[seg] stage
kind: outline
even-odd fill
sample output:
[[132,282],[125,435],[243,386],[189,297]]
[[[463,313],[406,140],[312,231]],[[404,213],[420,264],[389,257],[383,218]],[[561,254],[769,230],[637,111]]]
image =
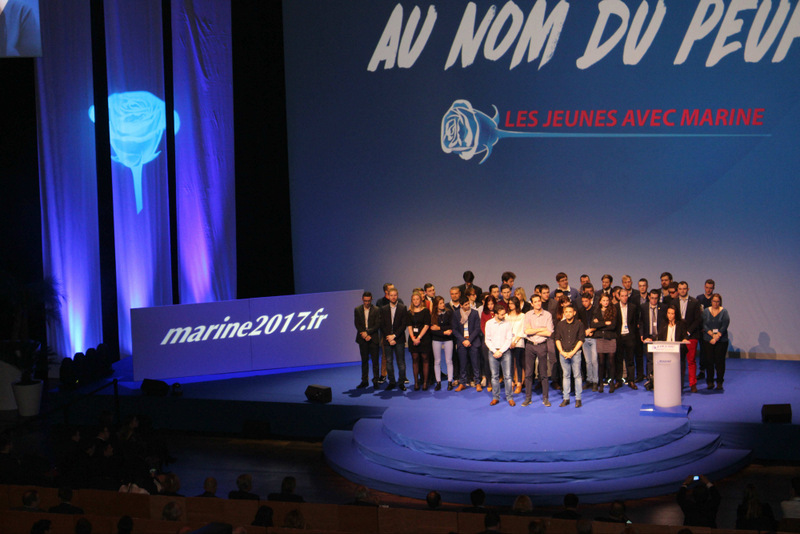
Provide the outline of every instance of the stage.
[[[516,395],[517,406],[511,407],[505,402],[490,407],[491,393],[474,391],[389,391],[354,388],[360,378],[359,364],[341,364],[325,368],[294,369],[289,372],[268,372],[206,376],[167,381],[181,384],[182,396],[152,397],[141,395],[141,382],[133,381],[129,359],[115,364],[115,376],[119,381],[122,413],[148,413],[157,427],[191,431],[233,433],[256,437],[278,436],[299,439],[323,439],[328,464],[347,478],[376,489],[416,497],[435,487],[448,501],[465,502],[470,491],[480,486],[506,503],[508,495],[529,494],[537,504],[556,504],[566,491],[578,493],[584,502],[603,502],[616,498],[639,498],[673,492],[686,475],[694,473],[723,478],[755,459],[782,462],[800,461],[798,424],[761,423],[762,405],[791,403],[794,414],[800,407],[800,362],[790,361],[728,359],[724,392],[708,391],[701,380],[699,393],[684,392],[683,403],[692,407],[687,418],[640,416],[641,405],[654,402],[652,392],[625,387],[610,394],[584,391],[580,410],[575,408],[574,395],[570,406],[559,408],[561,393],[550,390],[551,407],[545,407],[536,393],[531,406],[521,407],[525,395]],[[310,383],[332,387],[332,401],[322,405],[306,400],[305,389]],[[108,409],[108,403],[92,402],[93,410]]]

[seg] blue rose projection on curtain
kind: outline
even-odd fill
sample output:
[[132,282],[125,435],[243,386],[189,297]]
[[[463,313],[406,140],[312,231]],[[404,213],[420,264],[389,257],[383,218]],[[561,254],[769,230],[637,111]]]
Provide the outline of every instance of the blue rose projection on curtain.
[[[111,157],[113,161],[117,162],[131,169],[133,176],[137,214],[143,210],[142,192],[142,166],[155,159],[161,153],[158,149],[166,127],[166,103],[148,91],[132,91],[112,94],[108,96],[110,143],[114,153]],[[174,111],[174,133],[179,132],[180,124],[178,113]],[[93,105],[89,109],[90,119],[94,122],[96,117]]]

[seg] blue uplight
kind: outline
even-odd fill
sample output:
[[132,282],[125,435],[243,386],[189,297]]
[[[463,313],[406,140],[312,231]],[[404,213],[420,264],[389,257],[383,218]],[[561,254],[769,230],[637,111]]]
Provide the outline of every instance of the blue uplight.
[[[113,150],[112,160],[130,168],[133,174],[137,214],[143,210],[142,192],[142,166],[158,157],[160,153],[158,149],[166,126],[166,109],[165,102],[146,90],[111,94],[108,98],[110,143]],[[174,134],[178,132],[180,125],[178,113],[174,111]],[[89,109],[89,117],[94,122],[96,117],[93,105]]]

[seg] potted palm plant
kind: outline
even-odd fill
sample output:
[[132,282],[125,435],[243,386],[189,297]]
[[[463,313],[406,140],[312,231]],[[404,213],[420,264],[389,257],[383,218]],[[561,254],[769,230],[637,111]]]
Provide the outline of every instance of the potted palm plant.
[[[43,386],[43,382],[35,377],[36,367],[47,366],[47,352],[43,347],[43,343],[32,338],[36,335],[44,336],[46,323],[58,319],[61,299],[57,284],[53,278],[47,277],[37,282],[23,283],[8,274],[0,273],[0,361],[4,364],[0,370],[5,371],[5,377],[0,385],[0,402],[8,402],[10,397],[8,390],[12,391],[13,398],[20,416],[32,416],[39,413]],[[6,410],[15,408],[9,404],[0,407]]]

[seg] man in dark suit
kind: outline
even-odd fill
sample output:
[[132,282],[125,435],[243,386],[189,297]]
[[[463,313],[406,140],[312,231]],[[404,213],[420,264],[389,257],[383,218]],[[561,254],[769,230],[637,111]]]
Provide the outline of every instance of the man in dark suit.
[[[659,302],[662,292],[658,289],[652,289],[649,294],[649,304],[640,308],[640,335],[642,342],[652,342],[658,338],[658,333],[660,326],[665,322],[664,313],[665,307]],[[653,355],[645,344],[643,349],[647,354],[647,374],[648,380],[644,387],[651,391],[653,387]]]
[[[381,308],[381,336],[386,364],[388,380],[387,391],[397,387],[402,391],[406,390],[405,384],[406,378],[405,349],[406,307],[398,301],[398,293],[396,288],[391,287],[387,296],[389,303]],[[395,381],[393,360],[396,360],[399,380]]]
[[476,385],[476,390],[481,392],[480,377],[480,363],[481,329],[480,316],[476,310],[471,309],[469,299],[462,297],[460,309],[456,310],[453,315],[453,332],[459,360],[460,370],[459,385],[456,391],[462,391],[470,384],[467,375],[467,364],[468,358],[471,363],[473,372],[473,379]]
[[475,277],[472,271],[464,271],[463,276],[464,284],[458,286],[461,295],[466,295],[467,288],[474,287],[477,297],[480,298],[483,291],[480,287],[473,284],[474,279]]
[[[389,290],[395,286],[392,283],[388,282],[383,285],[384,296],[377,300],[374,304],[379,310],[389,304]],[[380,377],[378,381],[379,384],[383,384],[387,380],[386,359],[386,355],[383,351],[383,344],[380,344],[381,349],[380,368]],[[403,299],[398,298],[397,303],[404,305]]]
[[74,514],[83,514],[84,510],[71,504],[71,501],[73,497],[73,492],[71,488],[67,487],[61,487],[58,491],[58,495],[60,502],[57,506],[50,507],[47,513]]
[[355,340],[359,346],[361,361],[361,381],[357,388],[362,389],[368,386],[369,365],[371,359],[373,372],[373,386],[377,387],[380,374],[379,367],[379,350],[380,340],[379,333],[381,314],[377,307],[372,305],[372,293],[366,290],[362,296],[362,305],[356,307],[354,311],[354,322],[357,333]]
[[[686,325],[689,341],[686,352],[686,364],[688,364],[689,384],[693,393],[697,393],[697,368],[696,361],[697,349],[702,332],[702,309],[699,302],[688,294],[689,288],[687,281],[682,281],[677,284],[678,298],[672,302],[677,305],[679,309],[681,318]],[[686,370],[682,359],[682,377]]]
[[635,384],[636,369],[642,375],[642,353],[637,354],[636,348],[639,340],[639,330],[640,312],[638,306],[630,300],[628,291],[622,287],[619,292],[619,302],[615,305],[618,319],[617,328],[618,339],[617,348],[617,356],[615,360],[616,368],[616,376],[617,388],[622,386],[622,366],[624,361],[627,373],[627,385],[635,390],[639,388]]

